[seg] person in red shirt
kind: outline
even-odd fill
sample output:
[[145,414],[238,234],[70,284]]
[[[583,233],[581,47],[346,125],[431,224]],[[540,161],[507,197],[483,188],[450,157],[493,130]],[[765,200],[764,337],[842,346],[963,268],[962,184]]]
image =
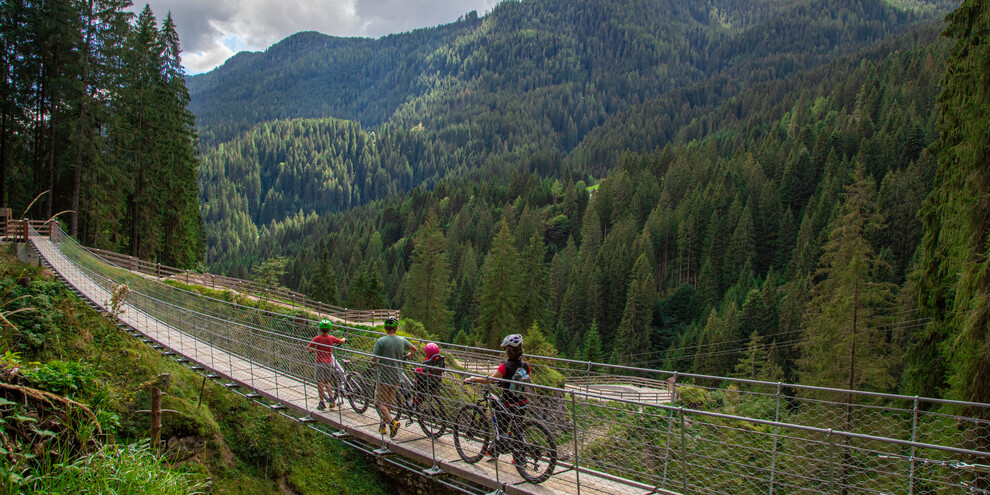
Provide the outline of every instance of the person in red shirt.
[[336,398],[333,392],[337,387],[330,382],[338,383],[339,375],[338,370],[339,366],[332,355],[332,346],[346,342],[347,338],[338,338],[327,334],[332,327],[332,321],[323,318],[319,323],[320,334],[314,337],[307,347],[310,352],[316,354],[315,374],[320,400],[317,409],[322,411],[327,408],[326,400],[331,408],[335,406]]

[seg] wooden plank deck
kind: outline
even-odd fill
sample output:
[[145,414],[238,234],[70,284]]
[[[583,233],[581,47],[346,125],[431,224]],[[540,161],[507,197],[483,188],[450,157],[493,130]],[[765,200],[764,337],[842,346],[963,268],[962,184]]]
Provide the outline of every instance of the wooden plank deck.
[[[355,412],[345,403],[334,410],[317,412],[318,395],[315,384],[257,364],[193,336],[165,323],[134,306],[126,304],[120,318],[127,325],[176,354],[176,358],[185,358],[213,373],[230,380],[231,384],[267,398],[275,408],[283,408],[312,419],[378,448],[386,448],[389,453],[379,455],[397,455],[424,465],[424,470],[436,464],[445,474],[510,494],[550,495],[571,493],[641,495],[656,493],[670,493],[638,482],[620,479],[585,469],[576,470],[565,462],[558,462],[557,472],[546,482],[536,485],[526,482],[504,455],[498,462],[466,463],[457,455],[450,432],[435,441],[422,434],[417,423],[403,427],[395,438],[391,439],[378,433],[378,417],[372,406],[363,415]],[[48,265],[86,298],[105,309],[109,308],[110,294],[70,260],[65,257],[47,237],[32,236],[31,242]]]

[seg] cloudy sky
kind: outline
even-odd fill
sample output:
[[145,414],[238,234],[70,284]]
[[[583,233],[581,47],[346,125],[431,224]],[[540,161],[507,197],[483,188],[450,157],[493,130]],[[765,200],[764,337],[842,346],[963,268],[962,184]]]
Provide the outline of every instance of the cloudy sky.
[[143,2],[135,0],[134,11],[139,12],[147,2],[160,22],[170,10],[176,22],[183,50],[183,64],[188,74],[195,74],[212,70],[238,51],[261,51],[291,34],[301,31],[314,31],[337,36],[379,37],[383,35],[452,22],[473,9],[483,16],[500,0],[147,0]]

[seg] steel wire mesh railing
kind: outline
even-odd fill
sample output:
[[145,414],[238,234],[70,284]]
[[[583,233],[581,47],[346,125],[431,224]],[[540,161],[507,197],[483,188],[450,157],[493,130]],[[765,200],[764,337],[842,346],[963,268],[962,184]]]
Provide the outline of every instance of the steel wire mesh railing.
[[[989,475],[978,466],[989,464],[987,405],[932,399],[685,374],[532,356],[537,390],[526,415],[548,426],[556,443],[559,460],[555,475],[543,485],[565,492],[644,493],[655,489],[687,493],[986,493]],[[306,347],[316,328],[311,315],[276,307],[261,310],[195,294],[104,264],[68,237],[55,236],[59,252],[92,284],[109,294],[118,283],[130,287],[128,305],[138,328],[170,349],[287,403],[313,412],[319,400],[313,378],[313,360]],[[460,459],[450,431],[456,411],[475,400],[477,391],[463,387],[459,380],[470,374],[487,374],[500,360],[498,352],[443,343],[449,369],[433,393],[446,417],[447,434],[427,440],[434,465]],[[380,332],[356,326],[336,326],[334,332],[349,339],[344,349],[336,350],[337,359],[348,359],[347,371],[372,389],[375,379],[370,352]],[[483,465],[482,471],[498,483],[520,482],[508,458]],[[341,402],[334,413],[341,423],[377,425],[373,406],[360,415]],[[983,417],[966,417],[959,410],[983,411]],[[405,436],[417,428],[406,424]]]

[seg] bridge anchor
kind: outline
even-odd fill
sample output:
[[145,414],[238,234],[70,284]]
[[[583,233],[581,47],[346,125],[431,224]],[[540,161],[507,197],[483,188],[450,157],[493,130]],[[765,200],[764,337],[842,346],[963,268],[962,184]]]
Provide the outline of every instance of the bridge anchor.
[[445,473],[439,466],[435,465],[433,467],[423,470],[422,473],[427,476],[431,478],[436,477]]

